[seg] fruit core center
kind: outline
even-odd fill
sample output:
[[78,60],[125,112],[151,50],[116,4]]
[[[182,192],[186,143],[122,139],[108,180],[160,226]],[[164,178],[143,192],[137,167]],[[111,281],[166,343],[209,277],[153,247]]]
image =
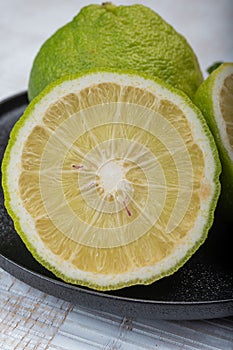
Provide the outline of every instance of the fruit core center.
[[101,166],[98,172],[99,177],[100,181],[100,186],[104,189],[104,193],[112,195],[115,197],[122,181],[124,180],[125,176],[125,175],[122,163],[118,161],[114,160],[109,160]]

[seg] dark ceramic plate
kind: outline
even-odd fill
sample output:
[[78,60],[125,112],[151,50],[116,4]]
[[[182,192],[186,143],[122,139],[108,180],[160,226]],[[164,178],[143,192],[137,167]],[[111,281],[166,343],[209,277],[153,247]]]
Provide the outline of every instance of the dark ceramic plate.
[[[214,224],[205,243],[183,267],[173,275],[147,286],[135,286],[112,292],[98,292],[65,283],[57,278],[38,263],[30,254],[15,231],[13,224],[5,209],[2,189],[0,185],[0,266],[17,278],[36,288],[50,294],[81,306],[129,317],[141,317],[153,319],[194,319],[223,317],[233,315],[233,284],[232,261],[232,249],[231,240],[232,224],[223,223],[217,211]],[[2,159],[11,128],[23,112],[28,103],[25,92],[14,96],[0,103],[0,159]]]

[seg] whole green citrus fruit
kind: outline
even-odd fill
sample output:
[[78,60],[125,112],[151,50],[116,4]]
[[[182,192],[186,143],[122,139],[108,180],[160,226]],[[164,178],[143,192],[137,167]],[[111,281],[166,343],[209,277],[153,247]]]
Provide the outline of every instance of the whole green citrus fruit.
[[65,75],[77,73],[94,68],[105,68],[128,69],[146,73],[153,76],[157,76],[173,86],[182,90],[191,98],[202,81],[202,74],[196,57],[192,49],[184,37],[178,33],[174,28],[167,23],[156,13],[149,8],[139,4],[130,6],[116,6],[110,3],[104,3],[100,5],[89,5],[83,8],[80,12],[72,21],[61,28],[43,44],[34,61],[30,76],[28,92],[30,101],[50,83]]

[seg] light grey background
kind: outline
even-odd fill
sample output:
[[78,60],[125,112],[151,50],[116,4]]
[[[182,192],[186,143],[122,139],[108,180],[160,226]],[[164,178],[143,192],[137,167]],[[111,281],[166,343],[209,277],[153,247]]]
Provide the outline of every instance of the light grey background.
[[[89,2],[74,0],[0,0],[0,97],[1,99],[14,93],[27,89],[28,79],[33,60],[43,42],[61,26],[68,22],[79,12],[80,8],[88,4]],[[133,0],[114,0],[114,4],[128,4],[141,3],[152,8],[157,12],[178,31],[184,35],[196,53],[204,75],[206,76],[206,68],[216,61],[233,61],[233,0],[152,0],[135,1]],[[93,0],[89,3],[95,3],[99,4],[102,2]]]

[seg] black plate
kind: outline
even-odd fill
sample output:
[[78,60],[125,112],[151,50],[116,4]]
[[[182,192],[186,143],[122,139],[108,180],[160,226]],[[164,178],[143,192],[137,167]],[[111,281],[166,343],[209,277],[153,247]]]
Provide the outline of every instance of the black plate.
[[[153,319],[194,319],[224,317],[233,315],[233,286],[231,234],[232,230],[232,224],[222,222],[217,210],[214,224],[205,243],[181,269],[173,275],[156,282],[148,286],[135,286],[112,292],[98,292],[65,283],[57,278],[50,272],[40,265],[30,254],[15,231],[13,224],[5,209],[2,189],[0,185],[0,266],[17,278],[42,291],[84,307],[131,317],[141,317]],[[0,103],[0,155],[1,161],[6,146],[11,128],[23,112],[28,103],[25,92],[14,96]]]

